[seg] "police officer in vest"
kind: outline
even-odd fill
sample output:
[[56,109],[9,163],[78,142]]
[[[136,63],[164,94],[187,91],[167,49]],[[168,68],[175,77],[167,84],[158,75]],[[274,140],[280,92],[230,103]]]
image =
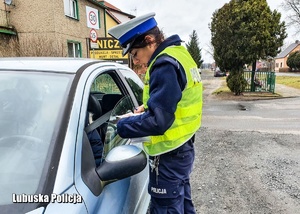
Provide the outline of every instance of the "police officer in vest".
[[196,131],[200,128],[202,112],[202,81],[196,64],[184,46],[181,45],[181,40],[177,34],[165,39],[163,34],[157,26],[156,20],[154,19],[155,13],[149,13],[126,22],[111,28],[108,32],[111,36],[119,40],[120,44],[123,48],[123,55],[130,53],[134,64],[147,64],[147,71],[145,77],[145,84],[143,94],[143,105],[136,110],[136,113],[144,111],[144,113],[137,116],[127,117],[118,121],[117,128],[118,134],[124,138],[135,138],[139,137],[150,136],[149,141],[144,143],[144,150],[149,154],[150,162],[149,175],[150,175],[148,191],[151,196],[150,212],[159,214],[166,213],[196,213],[191,198],[190,176],[194,159],[194,141]]

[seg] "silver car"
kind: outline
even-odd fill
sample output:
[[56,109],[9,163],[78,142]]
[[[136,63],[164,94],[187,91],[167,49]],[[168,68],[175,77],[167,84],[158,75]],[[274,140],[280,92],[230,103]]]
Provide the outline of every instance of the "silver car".
[[129,112],[142,103],[142,96],[143,84],[135,73],[127,67],[116,63],[89,59],[57,58],[0,58],[0,213],[81,213],[119,214],[124,213],[147,213],[150,197],[147,192],[148,184],[148,158],[142,148],[142,139],[123,139],[116,133],[116,125],[119,115]]

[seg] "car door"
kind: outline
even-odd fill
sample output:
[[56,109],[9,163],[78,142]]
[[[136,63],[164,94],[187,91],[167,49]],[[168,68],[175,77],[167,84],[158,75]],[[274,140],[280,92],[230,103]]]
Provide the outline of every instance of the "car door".
[[[128,200],[132,199],[136,200],[139,200],[139,203],[137,204],[126,203],[126,206],[130,206],[126,209],[131,210],[135,209],[135,212],[127,212],[130,213],[146,213],[148,208],[148,205],[150,200],[150,196],[148,193],[148,179],[149,181],[148,172],[148,164],[146,168],[143,172],[144,173],[139,173],[138,175],[134,176],[133,181],[134,179],[137,181],[131,183],[135,183],[135,189],[137,189],[137,191],[136,192],[132,191],[133,189],[131,188],[128,194],[131,196],[127,198]],[[136,107],[143,104],[143,89],[144,85],[140,78],[130,69],[126,68],[119,68],[120,76],[124,78],[123,82],[126,84],[132,93],[129,93],[135,98],[137,102],[134,107]],[[143,138],[138,138],[136,139],[130,139],[130,144],[132,144],[141,148],[142,148],[142,142],[144,141]],[[141,192],[141,194],[139,195],[135,193],[137,192]],[[140,181],[144,181],[145,182],[140,182]],[[137,199],[137,197],[141,198]]]
[[[88,212],[89,213],[110,213],[138,213],[142,208],[147,196],[148,171],[147,167],[139,174],[117,181],[106,186],[102,189],[102,185],[96,172],[95,157],[88,138],[85,132],[87,117],[88,101],[91,94],[96,97],[101,106],[102,111],[102,115],[109,114],[117,105],[123,111],[133,110],[138,104],[136,98],[125,79],[122,75],[119,70],[114,67],[96,68],[86,80],[85,89],[83,94],[78,132],[78,139],[76,147],[75,168],[75,186],[78,192],[82,197]],[[130,139],[123,139],[117,135],[115,127],[116,123],[115,118],[110,115],[107,121],[101,125],[98,129],[103,145],[103,150],[102,159],[115,147],[131,143]],[[92,117],[91,124],[95,122]],[[136,145],[140,147],[142,145]]]

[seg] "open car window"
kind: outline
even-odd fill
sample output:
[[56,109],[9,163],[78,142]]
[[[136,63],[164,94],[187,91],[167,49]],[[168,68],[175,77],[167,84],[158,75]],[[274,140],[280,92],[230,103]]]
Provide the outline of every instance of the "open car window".
[[[93,80],[90,89],[90,97],[93,96],[93,99],[89,98],[88,110],[87,114],[88,120],[86,126],[94,126],[93,123],[97,124],[97,128],[93,132],[87,133],[93,152],[96,164],[96,166],[99,166],[111,149],[117,146],[126,144],[127,139],[123,139],[117,135],[116,122],[116,115],[124,114],[128,111],[133,111],[134,107],[134,103],[128,92],[126,91],[121,79],[116,72],[112,70],[102,73]],[[100,105],[100,113],[96,108],[97,105]],[[92,106],[90,103],[92,100],[94,103]],[[102,124],[98,124],[99,120],[100,120]],[[101,155],[98,153],[101,152]]]
[[110,150],[119,145],[126,144],[127,139],[122,139],[117,133],[117,128],[118,116],[121,115],[125,114],[132,110],[134,107],[133,103],[130,97],[131,96],[124,96],[116,105],[112,111],[108,122],[107,123],[107,129],[105,135],[105,141],[103,153],[103,157],[105,158],[107,154],[108,154]]
[[139,77],[129,70],[122,69],[121,72],[122,74],[125,78],[130,87],[133,92],[135,97],[137,100],[139,105],[142,105],[143,103],[143,89],[144,85],[142,81]]

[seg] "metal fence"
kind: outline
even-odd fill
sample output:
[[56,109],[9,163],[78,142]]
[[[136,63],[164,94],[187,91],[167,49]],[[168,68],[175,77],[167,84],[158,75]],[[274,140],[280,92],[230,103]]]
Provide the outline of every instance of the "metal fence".
[[249,71],[244,71],[244,77],[248,84],[247,85],[244,91],[247,92],[269,92],[274,93],[275,91],[275,83],[276,77],[275,72],[265,71],[255,71],[257,72]]

